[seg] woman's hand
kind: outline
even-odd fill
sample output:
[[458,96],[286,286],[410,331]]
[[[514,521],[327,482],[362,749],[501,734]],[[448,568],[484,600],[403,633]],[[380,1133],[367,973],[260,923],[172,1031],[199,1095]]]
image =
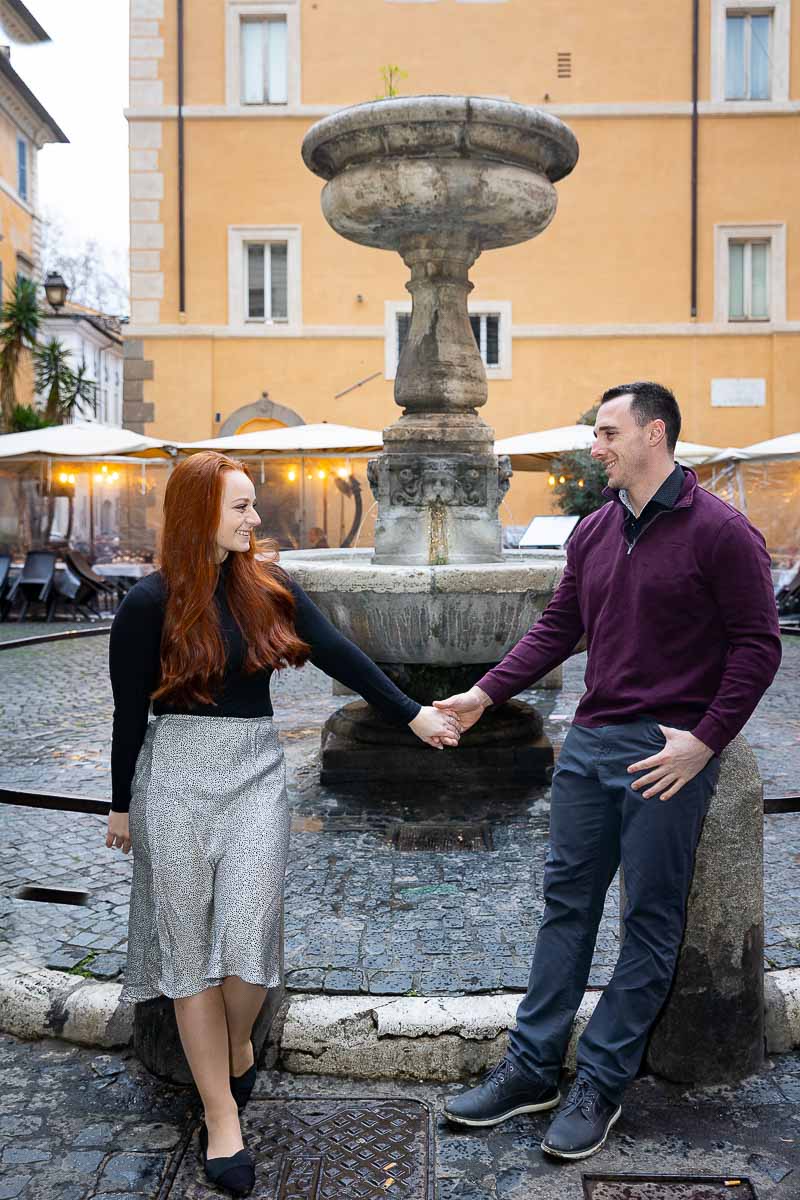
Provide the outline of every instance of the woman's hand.
[[129,823],[129,813],[112,810],[109,815],[106,843],[107,848],[120,848],[125,854],[129,853],[131,846]]
[[439,712],[432,706],[423,706],[417,716],[409,724],[409,728],[423,741],[432,747],[442,749],[446,746],[458,746],[460,734],[460,724],[457,716],[453,713]]

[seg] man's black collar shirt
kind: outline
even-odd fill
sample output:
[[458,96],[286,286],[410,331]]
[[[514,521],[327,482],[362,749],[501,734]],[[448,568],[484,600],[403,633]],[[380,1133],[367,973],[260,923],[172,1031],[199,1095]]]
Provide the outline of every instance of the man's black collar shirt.
[[676,463],[674,469],[644,507],[638,517],[634,513],[626,489],[620,489],[618,495],[626,510],[626,514],[623,529],[626,542],[629,547],[633,546],[645,528],[661,513],[673,509],[680,496],[683,486],[685,475],[683,468]]

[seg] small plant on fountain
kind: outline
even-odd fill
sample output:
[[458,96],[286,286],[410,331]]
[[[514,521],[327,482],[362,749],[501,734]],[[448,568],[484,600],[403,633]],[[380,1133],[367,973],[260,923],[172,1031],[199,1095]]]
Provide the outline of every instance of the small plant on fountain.
[[384,88],[383,94],[376,97],[376,99],[382,99],[396,97],[400,94],[397,85],[399,80],[408,78],[408,73],[395,64],[388,64],[381,67],[379,72],[381,76]]

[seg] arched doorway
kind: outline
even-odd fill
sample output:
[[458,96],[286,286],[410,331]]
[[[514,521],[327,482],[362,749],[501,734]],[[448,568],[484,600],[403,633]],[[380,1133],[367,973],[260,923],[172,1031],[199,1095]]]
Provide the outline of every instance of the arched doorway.
[[230,436],[238,433],[253,432],[259,430],[303,425],[305,422],[301,415],[294,410],[270,400],[268,392],[264,392],[258,402],[240,407],[228,416],[220,428],[219,436]]

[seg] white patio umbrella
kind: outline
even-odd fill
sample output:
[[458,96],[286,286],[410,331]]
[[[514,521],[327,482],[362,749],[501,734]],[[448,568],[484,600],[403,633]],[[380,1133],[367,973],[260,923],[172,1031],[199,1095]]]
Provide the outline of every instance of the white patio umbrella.
[[171,444],[129,430],[92,423],[91,422],[54,426],[32,431],[0,435],[0,459],[24,458],[28,459],[47,458],[108,458],[124,456],[167,458],[171,457]]
[[743,454],[749,459],[793,459],[800,458],[800,432],[797,432],[750,445],[744,448]]
[[204,450],[213,450],[233,454],[278,454],[311,455],[328,452],[362,454],[381,451],[383,441],[381,431],[323,422],[319,423],[258,431],[195,442],[178,444],[180,451],[189,454]]
[[[590,449],[595,439],[592,426],[578,424],[570,426],[554,428],[534,433],[523,434],[499,440],[495,443],[495,453],[509,455],[514,469],[520,471],[547,471],[552,460],[571,452]],[[701,464],[720,452],[718,447],[701,444],[679,441],[674,452],[678,461],[691,465]]]

